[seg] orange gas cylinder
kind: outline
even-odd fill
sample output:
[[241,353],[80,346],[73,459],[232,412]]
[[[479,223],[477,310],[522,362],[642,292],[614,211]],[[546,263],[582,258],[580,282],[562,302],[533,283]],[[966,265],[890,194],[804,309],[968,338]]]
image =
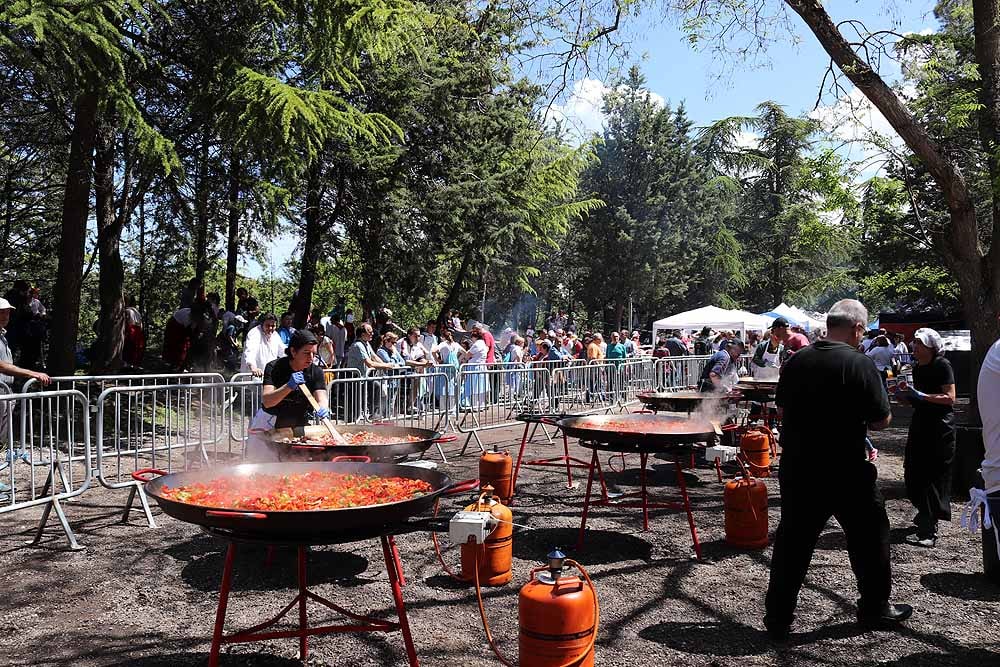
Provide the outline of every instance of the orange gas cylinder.
[[460,578],[466,581],[473,581],[477,557],[479,562],[478,573],[480,585],[487,586],[503,585],[512,579],[512,514],[509,508],[502,504],[491,485],[484,485],[478,501],[465,507],[465,511],[475,511],[490,512],[498,521],[497,526],[487,538],[484,545],[470,544],[461,544],[461,567]]
[[494,487],[496,494],[504,505],[509,505],[513,494],[511,474],[512,470],[512,459],[509,453],[505,451],[499,451],[495,444],[494,449],[483,453],[479,461],[479,478],[483,486],[489,484]]
[[583,570],[577,566],[586,579],[574,575],[563,576],[564,554],[557,549],[548,555],[549,567],[533,570],[531,580],[523,586],[519,594],[519,667],[592,667],[594,663],[594,642],[599,621],[599,610],[595,590]]
[[724,490],[725,536],[726,542],[734,546],[751,549],[758,549],[768,546],[768,492],[765,484],[753,478],[741,459],[737,459],[743,469],[743,475],[726,483]]
[[772,431],[765,426],[750,426],[742,436],[740,442],[740,448],[752,473],[758,477],[770,477],[770,466],[772,457],[776,455],[775,439]]

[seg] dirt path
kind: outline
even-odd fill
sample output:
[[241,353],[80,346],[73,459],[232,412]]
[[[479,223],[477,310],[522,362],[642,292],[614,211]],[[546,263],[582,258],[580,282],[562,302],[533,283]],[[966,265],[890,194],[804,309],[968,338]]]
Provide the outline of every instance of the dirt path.
[[[802,594],[791,642],[777,649],[761,631],[763,593],[767,582],[770,551],[742,552],[724,544],[721,489],[712,471],[702,468],[688,476],[705,558],[700,562],[691,559],[690,535],[682,512],[656,511],[649,532],[642,532],[638,510],[599,507],[591,516],[585,551],[573,553],[584,485],[567,491],[557,469],[526,469],[522,475],[514,520],[534,528],[515,532],[514,584],[487,592],[487,607],[499,645],[514,659],[517,654],[517,592],[527,573],[554,545],[565,548],[592,572],[602,606],[596,664],[637,667],[657,665],[897,665],[901,666],[1000,665],[1000,590],[981,576],[981,547],[978,540],[958,531],[958,504],[935,549],[918,549],[902,543],[912,512],[902,493],[902,457],[905,423],[876,436],[880,474],[892,522],[894,597],[917,608],[912,621],[900,632],[862,632],[853,621],[856,592],[839,526],[832,522],[821,538]],[[3,653],[6,664],[160,667],[206,663],[225,543],[157,512],[158,530],[147,529],[136,512],[127,526],[118,522],[125,494],[95,488],[66,509],[86,552],[66,553],[61,532],[52,525],[41,548],[25,547],[39,514],[30,510],[0,517],[0,567],[4,573],[0,617],[4,628]],[[397,538],[408,580],[404,593],[421,665],[497,665],[485,642],[473,592],[443,576],[425,533]],[[392,604],[383,561],[377,541],[318,548],[310,555],[310,581],[317,592],[355,610],[390,615]],[[290,601],[294,584],[293,552],[280,550],[270,568],[264,566],[264,549],[246,546],[239,552],[227,628],[251,626]],[[399,634],[330,636],[313,638],[310,665],[386,665],[406,662]],[[225,648],[225,665],[299,665],[294,639]],[[670,464],[652,459],[652,485],[667,491],[675,484]],[[474,477],[478,458],[470,454],[445,466],[454,479]],[[483,439],[515,449],[521,430],[489,432]],[[771,481],[770,525],[773,532],[779,517],[776,481]],[[614,478],[622,488],[638,482],[634,469]],[[529,453],[541,455],[555,451],[540,442],[529,447]],[[576,456],[589,458],[589,451],[573,446]],[[457,564],[457,551],[448,550],[445,557]],[[329,617],[312,607],[314,621]]]

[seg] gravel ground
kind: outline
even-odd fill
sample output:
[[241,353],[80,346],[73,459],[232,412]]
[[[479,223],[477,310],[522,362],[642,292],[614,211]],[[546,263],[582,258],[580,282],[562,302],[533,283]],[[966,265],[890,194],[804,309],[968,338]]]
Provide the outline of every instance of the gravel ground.
[[[585,482],[568,491],[557,468],[523,470],[514,521],[533,527],[514,532],[514,583],[486,592],[487,609],[498,644],[513,659],[517,654],[517,589],[552,546],[560,545],[587,567],[596,584],[602,609],[596,661],[599,665],[895,665],[904,666],[1000,665],[1000,588],[983,579],[980,541],[958,530],[959,503],[934,549],[918,549],[903,542],[912,513],[902,489],[902,458],[906,418],[873,439],[881,451],[878,465],[892,525],[894,598],[914,605],[914,617],[900,632],[863,632],[854,622],[856,591],[839,527],[832,521],[821,538],[802,594],[791,641],[777,648],[760,629],[771,550],[744,552],[724,544],[721,486],[707,467],[687,473],[705,559],[694,561],[684,514],[663,509],[652,513],[651,530],[643,533],[638,509],[597,508],[589,521],[585,550],[573,552]],[[158,667],[204,664],[208,654],[225,543],[156,511],[159,529],[148,529],[136,511],[127,525],[118,522],[125,494],[97,488],[65,507],[85,551],[69,553],[54,519],[40,548],[24,546],[41,512],[27,511],[0,516],[0,567],[5,573],[0,618],[5,629],[3,652],[7,664]],[[444,577],[425,533],[397,538],[407,578],[404,594],[418,654],[423,665],[496,665],[483,637],[473,591]],[[393,608],[380,548],[374,541],[316,548],[309,555],[311,588],[353,610],[388,616]],[[265,567],[263,547],[244,546],[239,553],[226,628],[247,627],[274,613],[294,595],[294,552],[280,549],[270,567]],[[399,633],[311,637],[310,666],[406,664]],[[295,639],[225,647],[222,664],[266,666],[298,665]],[[675,485],[671,465],[651,458],[651,486],[669,492]],[[477,455],[453,458],[445,469],[457,480],[475,476]],[[485,433],[483,440],[516,450],[520,428]],[[770,480],[770,525],[773,532],[780,514],[776,481]],[[624,489],[638,482],[633,455],[630,470],[610,478]],[[556,450],[539,440],[529,446],[529,455],[549,455]],[[331,616],[317,606],[310,609],[314,623]],[[448,548],[444,557],[457,567],[458,551]],[[589,451],[572,445],[576,457],[589,458]],[[449,500],[452,509],[469,501]]]

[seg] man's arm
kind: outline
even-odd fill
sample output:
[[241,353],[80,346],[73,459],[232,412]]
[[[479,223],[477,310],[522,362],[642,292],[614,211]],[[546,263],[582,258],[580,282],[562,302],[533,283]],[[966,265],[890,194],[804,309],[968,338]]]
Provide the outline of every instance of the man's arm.
[[44,373],[33,371],[19,367],[11,363],[0,361],[0,374],[9,375],[14,377],[31,378],[35,379],[43,385],[48,385],[51,381],[51,377]]

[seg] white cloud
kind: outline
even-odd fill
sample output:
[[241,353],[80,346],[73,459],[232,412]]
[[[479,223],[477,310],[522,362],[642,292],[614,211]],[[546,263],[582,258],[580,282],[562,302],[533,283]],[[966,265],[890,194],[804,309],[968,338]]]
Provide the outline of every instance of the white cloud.
[[[581,143],[595,133],[600,133],[604,126],[605,116],[602,110],[604,95],[613,90],[598,79],[587,78],[574,82],[572,91],[564,104],[552,104],[546,112],[546,120],[550,122],[561,122],[567,131],[571,142]],[[654,92],[648,91],[652,102],[661,107],[666,105],[665,98]]]
[[849,142],[865,142],[880,141],[884,139],[898,140],[897,135],[883,115],[871,103],[858,88],[852,88],[849,93],[830,105],[821,105],[809,113],[809,117],[819,121],[825,129],[832,132],[839,139]]
[[[885,160],[890,157],[887,149],[897,150],[903,147],[903,142],[881,112],[855,87],[832,104],[819,106],[807,115],[816,120],[834,137],[835,146],[842,155],[860,166],[859,177],[865,180],[883,171]],[[901,90],[904,99],[914,94],[912,86]]]
[[756,133],[745,131],[740,131],[735,138],[735,142],[738,147],[748,149],[757,148],[761,137]]

